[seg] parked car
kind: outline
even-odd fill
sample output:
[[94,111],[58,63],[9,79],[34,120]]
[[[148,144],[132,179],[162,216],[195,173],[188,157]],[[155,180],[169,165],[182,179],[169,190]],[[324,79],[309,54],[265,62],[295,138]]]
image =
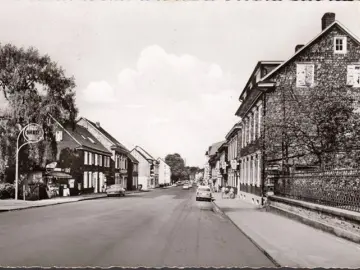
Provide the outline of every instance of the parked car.
[[212,196],[211,188],[208,186],[199,186],[196,193],[196,201],[206,200],[207,201],[212,201],[213,197]]
[[106,193],[108,197],[113,196],[125,196],[125,189],[119,184],[115,184],[110,186],[106,189]]

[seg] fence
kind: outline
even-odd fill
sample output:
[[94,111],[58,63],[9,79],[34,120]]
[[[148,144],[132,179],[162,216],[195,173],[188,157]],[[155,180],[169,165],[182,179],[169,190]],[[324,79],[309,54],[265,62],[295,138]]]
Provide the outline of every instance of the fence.
[[274,194],[277,195],[301,200],[344,209],[353,211],[360,212],[360,169],[347,169],[345,170],[333,170],[309,172],[295,173],[288,176],[281,176],[275,180],[274,187]]

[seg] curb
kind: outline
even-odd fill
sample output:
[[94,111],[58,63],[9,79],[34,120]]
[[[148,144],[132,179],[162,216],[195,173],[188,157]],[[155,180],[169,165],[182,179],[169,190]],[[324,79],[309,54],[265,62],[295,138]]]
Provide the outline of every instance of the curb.
[[216,212],[224,216],[234,225],[253,243],[276,267],[282,267],[267,251],[263,248],[253,239],[242,230],[225,212],[221,210],[221,209],[213,200],[212,203],[214,207],[215,212]]
[[358,244],[360,244],[360,235],[344,230],[340,228],[329,225],[313,219],[288,211],[279,207],[273,206],[270,205],[269,210],[269,212],[283,216],[290,219],[294,220],[322,231],[336,236],[352,242]]
[[42,205],[35,205],[27,207],[20,208],[8,209],[2,209],[1,208],[0,213],[7,212],[18,211],[30,209],[35,208],[45,207],[57,205],[64,204],[73,203],[88,200],[92,200],[99,199],[107,197],[105,196],[103,197],[96,197],[84,198],[77,200],[64,202],[60,202],[52,204]]

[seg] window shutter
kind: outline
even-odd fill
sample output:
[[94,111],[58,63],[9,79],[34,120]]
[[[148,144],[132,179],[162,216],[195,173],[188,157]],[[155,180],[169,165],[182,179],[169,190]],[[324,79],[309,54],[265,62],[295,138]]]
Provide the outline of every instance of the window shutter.
[[86,151],[84,151],[84,164],[87,165],[88,163],[88,152]]
[[355,83],[355,77],[354,79],[355,71],[355,65],[348,65],[347,68],[347,85],[349,85],[353,86]]
[[354,86],[356,87],[360,87],[360,65],[355,65],[354,70]]
[[312,64],[308,64],[307,66],[306,64],[305,80],[306,87],[307,86],[312,86],[314,82],[314,65]]
[[297,87],[301,87],[305,86],[305,74],[306,68],[304,64],[297,64],[296,79],[296,85]]

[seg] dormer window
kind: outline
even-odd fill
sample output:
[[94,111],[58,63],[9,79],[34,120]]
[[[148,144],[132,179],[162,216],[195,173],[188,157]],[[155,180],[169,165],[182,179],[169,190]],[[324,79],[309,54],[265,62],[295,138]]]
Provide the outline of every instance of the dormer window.
[[89,140],[94,144],[95,144],[95,142],[92,138],[88,137]]
[[347,52],[347,38],[345,37],[335,37],[334,40],[334,53],[338,53],[343,54]]
[[56,136],[56,140],[57,142],[62,141],[63,137],[63,135],[62,131],[56,131],[55,138]]
[[85,136],[81,134],[82,137],[85,141],[86,139],[86,137]]

